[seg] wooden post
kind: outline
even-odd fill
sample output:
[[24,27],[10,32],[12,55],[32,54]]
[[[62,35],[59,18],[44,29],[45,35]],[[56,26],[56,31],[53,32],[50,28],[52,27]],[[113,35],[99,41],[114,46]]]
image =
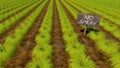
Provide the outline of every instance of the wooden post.
[[87,31],[87,27],[85,27],[84,30],[84,35],[85,35]]

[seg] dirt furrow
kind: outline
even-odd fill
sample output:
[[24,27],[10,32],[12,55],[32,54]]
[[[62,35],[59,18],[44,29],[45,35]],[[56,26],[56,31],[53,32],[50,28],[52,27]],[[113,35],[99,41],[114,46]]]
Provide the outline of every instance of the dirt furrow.
[[113,36],[111,32],[105,30],[103,27],[99,26],[98,29],[100,31],[104,32],[106,37],[107,38],[111,40],[113,40],[119,43],[120,45],[120,39],[115,37],[116,36]]
[[33,13],[38,6],[39,5],[42,3],[43,3],[43,1],[34,8],[27,14],[23,17],[17,22],[16,23],[15,25],[14,25],[9,29],[2,34],[0,36],[0,44],[4,43],[7,36],[13,33],[17,27],[20,27],[18,26],[24,22],[24,19],[25,21],[27,17]]
[[14,16],[25,9],[36,3],[36,2],[33,3],[21,9],[15,13],[7,17],[0,21],[0,23],[4,22],[5,20],[9,19],[9,18]]
[[106,18],[103,19],[107,21],[110,23],[116,25],[120,30],[120,25],[119,25],[112,21]]
[[94,41],[82,34],[84,33],[80,32],[81,29],[79,25],[77,24],[75,19],[73,19],[73,17],[69,11],[67,9],[62,3],[61,1],[61,3],[69,18],[69,19],[71,22],[76,32],[78,33],[79,39],[80,42],[85,45],[86,49],[86,53],[89,57],[90,56],[91,59],[96,63],[98,67],[96,68],[111,68],[111,67],[108,61],[109,57],[102,52],[98,49],[97,49]]
[[57,8],[56,4],[56,0],[54,0],[54,18],[53,16],[54,20],[53,24],[52,37],[52,43],[54,52],[53,55],[52,59],[54,64],[54,68],[68,68],[68,59],[69,57],[65,50],[65,45],[64,41],[62,37],[62,32],[60,22]]
[[38,31],[41,25],[41,21],[42,22],[48,7],[49,3],[49,0],[46,5],[43,9],[41,13],[40,14],[31,28],[29,32],[25,35],[24,39],[17,47],[17,51],[15,55],[9,60],[5,68],[24,68],[28,61],[31,60],[32,56],[31,58],[31,52],[36,43],[35,42],[35,37],[38,33]]

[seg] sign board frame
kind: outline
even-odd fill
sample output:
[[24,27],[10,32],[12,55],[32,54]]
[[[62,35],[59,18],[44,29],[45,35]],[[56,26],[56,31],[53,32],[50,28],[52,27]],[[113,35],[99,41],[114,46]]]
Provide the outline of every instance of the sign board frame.
[[79,11],[77,18],[77,24],[84,25],[87,27],[84,29],[84,36],[86,34],[87,28],[88,27],[98,27],[100,22],[101,16],[101,15],[94,14],[90,13],[80,13]]
[[88,26],[97,27],[99,24],[101,17],[100,15],[88,13],[78,13],[77,22],[78,24],[82,24]]

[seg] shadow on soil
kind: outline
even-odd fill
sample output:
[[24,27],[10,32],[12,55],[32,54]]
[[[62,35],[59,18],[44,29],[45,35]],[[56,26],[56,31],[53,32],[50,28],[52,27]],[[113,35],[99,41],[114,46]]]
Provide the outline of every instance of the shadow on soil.
[[[88,27],[90,28],[87,28],[86,34],[90,33],[91,31],[98,32],[98,30],[94,28]],[[84,29],[82,29],[79,31],[84,33]]]

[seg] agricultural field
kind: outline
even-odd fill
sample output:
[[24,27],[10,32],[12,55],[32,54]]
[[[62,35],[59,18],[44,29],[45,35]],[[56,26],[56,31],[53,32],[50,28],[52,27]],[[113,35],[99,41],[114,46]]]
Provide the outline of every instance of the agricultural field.
[[[0,0],[0,68],[120,68],[120,1],[118,0]],[[100,15],[101,17],[99,24],[99,26],[95,28],[88,28],[86,34],[82,34],[85,32],[83,30],[84,26],[77,23],[77,19],[79,11],[81,13],[90,13]]]

